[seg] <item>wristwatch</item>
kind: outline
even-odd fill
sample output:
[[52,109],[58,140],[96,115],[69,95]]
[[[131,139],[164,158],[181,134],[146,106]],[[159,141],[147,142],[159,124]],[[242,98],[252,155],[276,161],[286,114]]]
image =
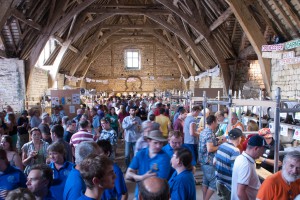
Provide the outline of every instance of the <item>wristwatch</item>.
[[262,162],[265,163],[266,159],[265,157]]

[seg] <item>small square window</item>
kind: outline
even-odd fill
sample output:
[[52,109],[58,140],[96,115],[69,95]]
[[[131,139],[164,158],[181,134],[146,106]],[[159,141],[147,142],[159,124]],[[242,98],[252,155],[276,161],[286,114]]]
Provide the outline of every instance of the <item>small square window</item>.
[[136,49],[129,49],[125,50],[125,63],[126,69],[140,69],[141,65],[140,62],[141,64],[140,60],[141,61],[140,51]]

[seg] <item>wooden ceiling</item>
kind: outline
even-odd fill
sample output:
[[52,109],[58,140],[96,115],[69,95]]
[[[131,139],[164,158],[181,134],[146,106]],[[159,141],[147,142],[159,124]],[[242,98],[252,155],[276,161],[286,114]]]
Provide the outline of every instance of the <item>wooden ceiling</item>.
[[218,65],[221,68],[226,89],[230,88],[230,74],[229,65],[236,63],[240,60],[259,59],[266,88],[270,88],[270,63],[261,57],[261,45],[274,43],[273,36],[277,36],[284,41],[299,37],[300,18],[300,0],[294,0],[0,0],[0,25],[1,29],[0,50],[0,57],[10,58],[15,57],[26,60],[26,71],[28,75],[36,62],[43,48],[50,37],[55,39],[59,44],[46,63],[52,65],[58,72],[78,76],[84,76],[87,72],[91,63],[108,47],[115,42],[123,40],[142,41],[150,41],[159,45],[167,51],[169,56],[176,61],[181,72],[184,77],[192,76]]

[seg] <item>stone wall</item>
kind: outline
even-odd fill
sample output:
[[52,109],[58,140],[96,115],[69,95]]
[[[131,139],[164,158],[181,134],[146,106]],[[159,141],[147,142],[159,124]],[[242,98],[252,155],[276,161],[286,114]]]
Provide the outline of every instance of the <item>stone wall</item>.
[[47,92],[48,88],[48,71],[43,69],[34,67],[30,75],[28,83],[26,96],[27,102],[27,106],[26,104],[27,109],[29,109],[35,106],[40,105],[41,100],[43,95]]
[[[86,89],[96,89],[97,91],[116,92],[136,92],[140,93],[147,92],[154,92],[155,90],[182,89],[182,82],[180,82],[180,72],[177,65],[165,52],[165,50],[150,42],[134,42],[136,43],[126,42],[120,42],[113,45],[104,51],[96,60],[90,68],[86,76],[95,80],[108,80],[108,84],[90,82],[92,83],[86,83]],[[124,67],[124,51],[129,48],[139,49],[141,53],[141,70],[129,70]],[[136,81],[132,82],[125,81],[130,77],[135,78]]]
[[2,109],[6,107],[6,105],[10,105],[16,113],[23,111],[25,104],[25,81],[24,64],[23,60],[13,59],[0,59],[0,81],[1,85],[0,94],[0,110],[4,110]]
[[[271,92],[272,92],[271,96],[274,100],[275,98],[275,92],[278,86],[279,87],[281,88],[281,98],[284,99],[299,99],[300,93],[300,78],[299,80],[300,72],[300,64],[286,65],[280,65],[279,60],[275,59],[270,60],[272,64],[271,73]],[[297,47],[299,48],[294,49],[296,56],[300,56],[300,47]]]

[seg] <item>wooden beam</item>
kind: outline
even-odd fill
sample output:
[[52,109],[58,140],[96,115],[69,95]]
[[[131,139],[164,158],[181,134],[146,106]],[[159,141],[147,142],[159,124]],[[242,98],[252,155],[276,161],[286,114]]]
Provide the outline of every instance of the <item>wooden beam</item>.
[[[274,12],[270,9],[270,5],[267,2],[263,1],[256,1],[258,2],[254,2],[254,4],[259,3],[259,4],[263,9],[264,11],[261,11],[261,13],[266,22],[272,27],[276,27],[286,39],[292,38],[290,33],[285,29],[287,28],[283,28],[277,15],[273,13]],[[258,8],[259,8],[259,6],[255,6]],[[264,14],[265,11],[266,13],[267,15]]]
[[47,26],[43,27],[43,28],[38,38],[35,42],[34,46],[32,47],[26,63],[26,71],[25,69],[26,75],[26,83],[28,82],[30,74],[33,68],[39,57],[39,56],[48,40],[55,25],[63,13],[62,7],[63,8],[66,2],[64,1],[57,1],[55,7],[54,13],[50,23]]
[[60,20],[58,22],[55,26],[52,31],[52,35],[53,34],[61,28],[71,21],[74,16],[77,15],[84,10],[89,6],[95,2],[97,0],[86,0],[73,9],[66,15]]
[[134,15],[138,14],[142,12],[145,12],[153,14],[162,15],[167,15],[172,14],[169,10],[165,9],[151,9],[133,8],[120,9],[108,8],[87,8],[85,11],[85,12],[97,14],[111,13],[123,15],[129,14],[130,15]]
[[[11,9],[15,8],[15,6],[20,2],[13,0],[0,0],[0,25],[1,31],[3,27],[11,13]],[[18,0],[20,1],[22,0]]]
[[192,54],[191,54],[193,58],[197,64],[203,70],[207,70],[208,68],[204,63],[205,57],[200,51],[198,47],[196,45],[192,40],[191,38],[192,38],[187,31],[187,27],[184,21],[181,20],[178,16],[174,16],[176,22],[181,30],[186,30],[181,32],[183,32],[183,33],[181,37],[187,38],[188,44],[187,46],[191,48],[192,52]]
[[227,8],[225,12],[224,12],[219,16],[217,20],[216,20],[209,26],[209,30],[212,31],[214,30],[226,21],[233,13],[230,7],[228,8]]
[[[287,25],[292,33],[293,38],[294,37],[298,37],[300,36],[299,32],[292,22],[290,18],[283,9],[281,5],[280,6],[278,2],[276,1],[278,0],[274,1],[276,0],[270,0],[273,4],[275,8],[279,13],[281,15],[285,25]],[[286,0],[282,0],[284,1]]]
[[11,14],[17,19],[21,21],[30,26],[39,31],[41,31],[42,27],[37,23],[31,20],[26,19],[23,13],[22,13],[15,9],[13,9]]
[[300,26],[300,21],[298,17],[294,12],[291,7],[287,2],[288,1],[280,1],[282,4],[287,10],[289,15],[296,23],[299,28]]
[[[170,36],[169,35],[169,39],[170,37],[172,42],[171,42],[174,46],[179,52],[179,54],[181,57],[183,61],[187,67],[188,70],[191,76],[196,76],[197,74],[194,68],[191,64],[188,58],[188,56],[184,51],[182,48],[178,39],[175,34],[175,36],[173,38]],[[169,34],[168,32],[167,34]]]
[[[170,24],[163,20],[159,17],[155,15],[147,14],[146,14],[148,17],[149,18],[156,22],[160,24],[167,29],[176,35],[181,38],[181,39],[186,45],[191,47],[194,53],[198,58],[199,63],[198,63],[202,68],[207,69],[208,67],[204,64],[201,62],[206,58],[200,53],[198,48],[192,40],[191,37],[186,34],[182,29],[180,30],[176,29]],[[180,27],[180,24],[179,25]]]
[[71,76],[75,76],[74,75],[79,67],[82,61],[87,54],[91,51],[100,43],[107,39],[115,33],[119,31],[121,29],[112,29],[111,31],[104,33],[104,34],[99,40],[97,34],[94,34],[90,39],[85,45],[83,50],[81,52],[72,63],[71,65],[70,74]]
[[115,13],[106,13],[102,15],[94,19],[94,20],[84,24],[82,27],[77,27],[79,28],[78,32],[75,33],[70,36],[74,38],[74,41],[79,40],[77,39],[83,35],[81,34],[83,34],[89,30],[93,27],[107,19],[115,15],[113,14]]
[[[65,45],[65,41],[61,38],[55,35],[52,37],[57,41],[60,46],[64,46]],[[69,46],[68,44],[68,49],[69,49],[75,53],[79,53],[79,50],[77,48],[70,44]]]
[[175,6],[168,0],[155,0],[157,1],[165,6],[177,15],[188,24],[198,32],[199,34],[203,35],[212,51],[216,59],[218,64],[222,70],[223,79],[225,91],[228,92],[229,87],[230,77],[229,68],[224,58],[220,49],[211,35],[209,29],[201,18],[199,19],[195,19],[194,17],[185,15],[184,13]]
[[[171,42],[167,41],[162,35],[157,33],[158,32],[152,31],[153,37],[154,35],[157,39],[171,50],[175,52],[181,57],[184,64],[183,66],[187,66],[186,67],[190,73],[190,75],[195,75],[196,72],[195,71],[189,62],[185,53],[181,50]],[[175,57],[178,59],[178,56]],[[170,39],[171,41],[171,38]]]
[[265,88],[270,95],[271,87],[270,79],[271,73],[271,68],[270,61],[267,59],[262,58],[262,54],[261,49],[262,45],[268,44],[267,43],[264,37],[262,32],[260,30],[258,25],[246,6],[245,7],[246,2],[243,0],[228,0],[228,2],[235,15],[248,38],[256,53],[257,54],[261,70]]
[[71,40],[67,40],[67,41],[61,44],[61,47],[58,54],[57,55],[53,63],[53,65],[51,69],[50,68],[50,72],[49,75],[50,73],[51,85],[52,83],[51,87],[53,87],[55,82],[56,77],[60,67],[60,65],[65,54],[67,50],[68,50],[71,43]]

